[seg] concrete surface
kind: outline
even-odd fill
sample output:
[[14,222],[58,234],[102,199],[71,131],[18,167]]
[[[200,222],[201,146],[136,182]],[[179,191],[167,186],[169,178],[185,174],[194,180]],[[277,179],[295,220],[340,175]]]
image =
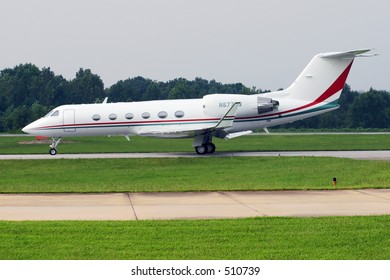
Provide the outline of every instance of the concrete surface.
[[0,220],[142,220],[165,219],[209,219],[266,216],[287,216],[298,217],[374,215],[390,214],[390,189],[369,190],[297,191],[259,191],[237,192],[204,192],[182,193],[126,193],[102,194],[0,194]]
[[105,153],[83,154],[61,154],[61,150],[57,155],[53,156],[46,154],[26,154],[8,155],[0,154],[0,160],[38,159],[83,159],[106,158],[181,158],[204,157],[264,157],[287,156],[327,157],[349,158],[353,159],[380,160],[390,161],[390,150],[381,150],[377,151],[288,151],[266,152],[217,152],[213,154],[198,155],[194,152],[186,153],[181,152],[173,153]]

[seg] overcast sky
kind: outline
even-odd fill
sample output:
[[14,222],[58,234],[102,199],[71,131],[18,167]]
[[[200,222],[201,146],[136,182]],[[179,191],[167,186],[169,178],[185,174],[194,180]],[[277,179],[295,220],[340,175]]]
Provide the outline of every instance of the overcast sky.
[[69,79],[73,78],[80,67],[89,68],[101,77],[107,87],[121,80],[140,75],[154,80],[165,81],[180,77],[191,79],[198,77],[228,83],[241,82],[247,86],[273,90],[288,87],[315,54],[330,51],[343,51],[364,48],[375,48],[374,52],[381,55],[370,58],[360,58],[356,60],[347,81],[354,90],[366,90],[370,88],[390,90],[390,0],[357,1],[349,0],[267,0],[133,0],[33,0],[0,0],[0,69],[24,63],[33,63],[40,67],[50,67],[56,74],[60,74]]

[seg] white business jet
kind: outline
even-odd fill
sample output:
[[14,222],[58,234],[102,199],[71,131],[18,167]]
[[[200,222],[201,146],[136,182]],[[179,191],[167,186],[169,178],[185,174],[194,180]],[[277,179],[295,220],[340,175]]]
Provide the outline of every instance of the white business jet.
[[338,100],[355,57],[364,55],[370,49],[364,49],[345,52],[322,53],[315,56],[288,89],[269,93],[248,95],[238,94],[211,94],[199,99],[166,100],[116,103],[107,103],[107,97],[101,104],[83,104],[59,106],[46,115],[23,128],[24,132],[32,135],[52,137],[49,154],[53,155],[57,154],[57,147],[63,137],[76,136],[123,135],[129,140],[129,136],[138,135],[165,138],[194,138],[192,145],[198,154],[214,153],[216,148],[212,141],[213,137],[229,139],[252,133],[254,129],[264,129],[266,132],[268,127],[289,123],[338,109]]

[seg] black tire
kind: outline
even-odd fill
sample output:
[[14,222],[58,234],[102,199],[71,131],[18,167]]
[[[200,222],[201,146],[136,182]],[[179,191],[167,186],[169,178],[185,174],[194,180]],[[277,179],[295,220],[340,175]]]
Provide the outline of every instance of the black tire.
[[207,152],[208,153],[214,153],[216,149],[216,146],[212,143],[209,143],[205,144]]
[[49,151],[49,154],[53,156],[57,154],[57,150],[55,148],[51,148]]
[[195,147],[195,150],[197,154],[202,155],[207,153],[207,147],[204,145],[200,146]]

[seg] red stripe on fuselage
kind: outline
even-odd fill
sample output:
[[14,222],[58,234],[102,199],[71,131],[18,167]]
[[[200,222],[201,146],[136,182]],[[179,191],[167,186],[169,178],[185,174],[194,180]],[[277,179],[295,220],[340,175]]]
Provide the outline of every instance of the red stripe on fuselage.
[[[62,125],[64,124],[40,127],[38,128],[41,129],[62,128],[78,126],[91,127],[97,127],[107,125],[127,125],[131,126],[133,125],[154,124],[173,123],[182,124],[180,123],[191,122],[189,123],[196,122],[203,122],[218,121],[221,119],[217,118],[209,118],[205,119],[193,119],[171,120],[152,120],[148,121],[118,122],[108,122],[98,123],[100,122],[92,123],[68,124]],[[230,117],[225,117],[228,118],[234,118],[234,116]]]

